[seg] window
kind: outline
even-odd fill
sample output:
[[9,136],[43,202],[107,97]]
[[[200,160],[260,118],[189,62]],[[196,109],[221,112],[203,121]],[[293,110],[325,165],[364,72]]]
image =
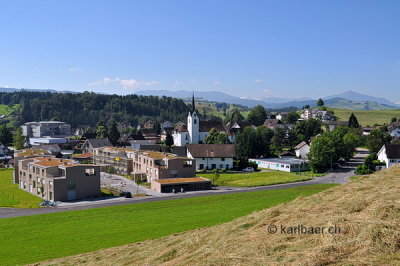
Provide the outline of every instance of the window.
[[221,161],[225,161],[225,157],[224,159],[222,156]]
[[36,181],[33,181],[33,188],[36,188]]
[[197,119],[194,119],[194,124],[197,124]]
[[85,175],[87,176],[91,176],[95,175],[95,171],[94,168],[87,168],[89,169],[85,169]]

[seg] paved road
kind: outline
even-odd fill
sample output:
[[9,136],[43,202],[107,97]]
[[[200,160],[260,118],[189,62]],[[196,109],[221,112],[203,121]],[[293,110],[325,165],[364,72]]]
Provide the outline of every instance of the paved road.
[[258,191],[263,191],[298,187],[316,184],[322,184],[329,183],[342,184],[348,182],[350,177],[354,175],[354,170],[357,165],[362,164],[363,160],[369,153],[365,150],[358,150],[357,154],[346,167],[334,171],[322,177],[317,177],[312,180],[283,184],[249,188],[227,187],[219,187],[213,190],[196,192],[188,192],[181,194],[163,194],[159,196],[151,196],[127,199],[119,197],[115,198],[97,199],[82,201],[76,203],[66,204],[64,206],[35,209],[24,209],[0,208],[0,218],[4,218],[42,214],[49,213],[68,211],[96,208],[138,203],[159,201],[184,198],[198,197],[214,195],[228,194]]

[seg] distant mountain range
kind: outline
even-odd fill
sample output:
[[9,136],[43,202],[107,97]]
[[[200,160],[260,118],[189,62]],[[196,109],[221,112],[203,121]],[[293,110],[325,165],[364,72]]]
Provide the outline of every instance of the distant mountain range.
[[11,92],[9,93],[22,91],[37,92],[42,92],[59,93],[71,93],[75,94],[79,92],[69,91],[60,91],[54,90],[48,89],[50,90],[31,89],[24,89],[10,88],[6,88],[0,87],[0,92]]
[[[215,91],[195,91],[195,97],[215,102],[223,102],[233,104],[237,104],[252,107],[259,104],[272,109],[276,109],[290,107],[302,108],[304,105],[316,106],[316,100],[309,98],[302,98],[290,99],[269,97],[259,100],[237,97],[228,94],[223,92]],[[392,102],[384,98],[379,98],[358,93],[352,91],[348,91],[343,93],[326,97],[323,98],[326,106],[334,108],[338,108],[356,110],[374,110],[395,109],[400,108],[400,105]],[[147,90],[145,91],[137,91],[135,94],[147,96],[153,95],[154,96],[164,96],[179,98],[187,98],[192,97],[192,91],[188,91],[182,90],[178,91],[158,90]]]
[[[316,99],[308,98],[299,98],[291,99],[272,97],[267,97],[260,100],[246,98],[233,96],[223,92],[217,91],[195,91],[195,97],[214,102],[223,102],[231,104],[236,104],[251,107],[253,107],[259,104],[271,109],[277,109],[290,107],[301,108],[306,105],[312,106],[316,106]],[[399,109],[400,105],[383,98],[366,95],[351,91],[347,91],[339,94],[324,97],[325,106],[336,108],[355,110],[374,110]],[[181,90],[177,91],[161,90],[145,90],[135,92],[135,94],[147,96],[165,96],[177,98],[191,98],[193,93],[192,91]],[[43,90],[8,88],[0,88],[0,92],[8,92],[29,91],[59,93],[78,93],[71,91]]]

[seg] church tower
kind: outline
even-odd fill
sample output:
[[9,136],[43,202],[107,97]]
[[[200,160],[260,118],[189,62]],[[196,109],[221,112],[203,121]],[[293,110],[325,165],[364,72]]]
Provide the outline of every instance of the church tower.
[[195,106],[194,93],[193,91],[192,102],[192,108],[189,112],[187,120],[187,126],[189,137],[188,141],[190,145],[191,144],[198,144],[199,142],[199,118],[196,111]]

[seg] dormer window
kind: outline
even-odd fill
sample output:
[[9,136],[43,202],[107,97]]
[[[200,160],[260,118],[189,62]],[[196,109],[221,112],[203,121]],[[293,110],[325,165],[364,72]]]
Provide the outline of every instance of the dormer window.
[[194,124],[197,124],[197,119],[194,119]]

